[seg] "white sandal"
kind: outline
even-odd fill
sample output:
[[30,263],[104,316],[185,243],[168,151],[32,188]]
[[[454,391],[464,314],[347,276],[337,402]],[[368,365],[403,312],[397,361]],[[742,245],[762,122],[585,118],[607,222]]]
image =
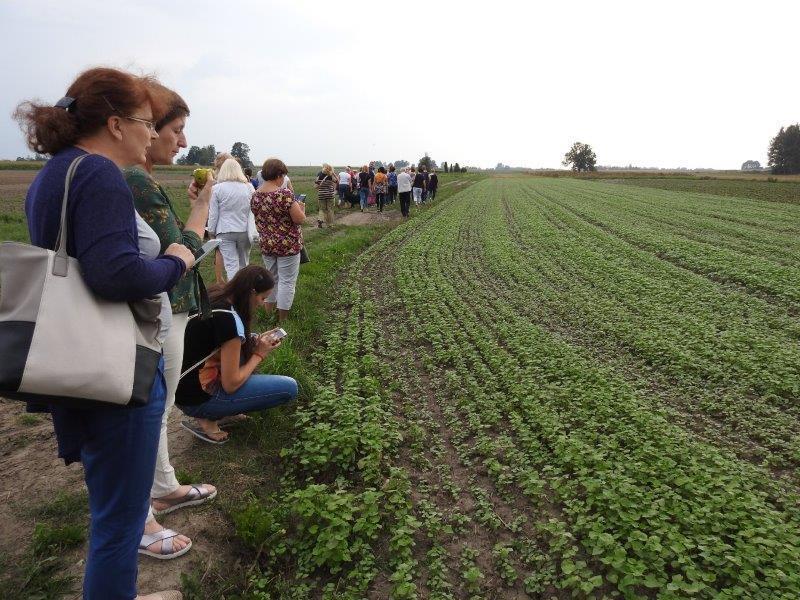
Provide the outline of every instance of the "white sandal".
[[[192,545],[191,539],[185,547],[180,550],[173,551],[173,539],[180,534],[170,529],[165,529],[152,534],[144,534],[139,545],[138,553],[161,560],[168,560],[176,558],[185,554],[191,549]],[[160,552],[155,552],[148,550],[148,547],[158,541],[162,541]]]
[[151,505],[155,502],[159,502],[166,505],[164,509],[156,510],[154,506],[152,507],[154,516],[160,516],[168,514],[181,508],[199,505],[207,501],[214,499],[217,495],[217,489],[211,492],[204,486],[207,484],[190,484],[190,489],[184,496],[177,498],[170,499],[160,498],[151,498]]

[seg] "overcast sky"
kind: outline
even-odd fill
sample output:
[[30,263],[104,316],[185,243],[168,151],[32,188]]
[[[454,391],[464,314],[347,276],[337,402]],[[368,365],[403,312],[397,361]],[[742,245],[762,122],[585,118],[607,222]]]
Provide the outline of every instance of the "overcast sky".
[[573,141],[590,142],[601,165],[737,168],[748,158],[766,164],[767,146],[780,127],[800,121],[800,78],[796,74],[799,1],[608,1],[536,2],[532,0],[371,2],[340,0],[335,2],[230,0],[219,2],[0,0],[0,53],[4,65],[0,99],[0,159],[31,154],[10,114],[20,100],[36,98],[55,103],[81,69],[105,64],[155,74],[186,99],[192,112],[187,129],[189,144],[229,149],[236,140],[249,144],[254,163],[275,155],[291,165],[362,163],[369,160],[417,160],[427,151],[435,160],[488,168],[500,162],[514,166],[556,167]]

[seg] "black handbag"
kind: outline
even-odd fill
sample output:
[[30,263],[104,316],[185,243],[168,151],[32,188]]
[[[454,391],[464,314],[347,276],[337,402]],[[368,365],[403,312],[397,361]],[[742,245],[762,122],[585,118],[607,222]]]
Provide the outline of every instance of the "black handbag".
[[300,254],[300,264],[304,264],[310,262],[310,259],[306,249],[304,245],[301,249]]

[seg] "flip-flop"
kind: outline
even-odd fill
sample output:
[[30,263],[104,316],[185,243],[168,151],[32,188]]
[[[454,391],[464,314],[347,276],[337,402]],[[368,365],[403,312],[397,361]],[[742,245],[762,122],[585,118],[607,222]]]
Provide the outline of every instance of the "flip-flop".
[[[176,558],[185,554],[191,549],[192,545],[191,540],[182,550],[173,551],[173,538],[181,534],[166,528],[153,534],[144,534],[139,544],[138,553],[161,560],[168,560]],[[160,552],[154,552],[146,549],[151,545],[158,541],[162,542]]]
[[181,426],[200,439],[212,444],[219,445],[226,443],[228,440],[227,436],[221,440],[216,440],[212,438],[198,425],[186,420],[181,420]]
[[155,498],[151,501],[157,501],[161,503],[167,504],[167,508],[159,510],[153,509],[154,516],[160,516],[168,514],[181,508],[199,505],[216,497],[217,493],[216,489],[212,492],[208,492],[207,488],[202,484],[191,484],[189,491],[183,496],[171,499],[163,498]]

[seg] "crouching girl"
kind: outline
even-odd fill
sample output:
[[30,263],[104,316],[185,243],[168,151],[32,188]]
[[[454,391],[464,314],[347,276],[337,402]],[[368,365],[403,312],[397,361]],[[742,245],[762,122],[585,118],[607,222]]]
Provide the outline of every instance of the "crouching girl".
[[176,392],[176,403],[187,416],[194,417],[194,422],[185,419],[181,424],[197,437],[210,443],[219,444],[228,440],[228,434],[219,426],[244,418],[244,413],[267,409],[289,402],[297,396],[298,386],[293,378],[277,375],[253,374],[267,355],[281,344],[274,330],[258,335],[251,333],[251,325],[257,308],[263,305],[275,283],[269,271],[259,265],[250,265],[240,270],[228,283],[208,289],[213,311],[212,318],[204,321],[197,316],[190,317],[185,334],[185,347],[181,379]]

